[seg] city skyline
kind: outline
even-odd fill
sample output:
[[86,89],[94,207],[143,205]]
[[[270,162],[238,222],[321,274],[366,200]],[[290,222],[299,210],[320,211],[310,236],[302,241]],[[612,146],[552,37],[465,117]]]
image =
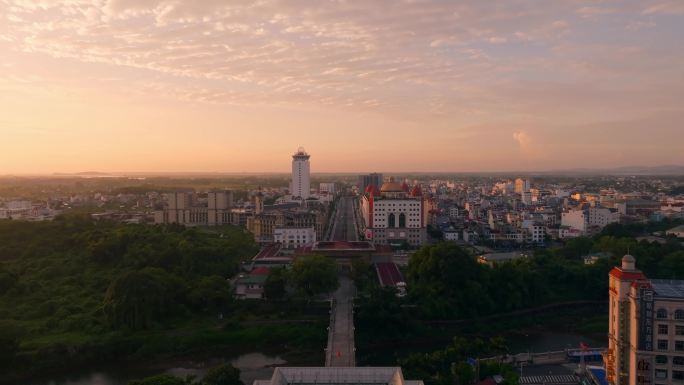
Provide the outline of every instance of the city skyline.
[[385,172],[523,172],[684,164],[680,141],[684,114],[684,22],[684,5],[678,1],[560,1],[551,3],[528,0],[471,3],[448,1],[358,2],[242,2],[155,0],[40,1],[0,0],[0,134],[4,145],[0,155],[0,175],[70,173],[89,171],[110,172],[288,173],[288,157],[301,145],[311,153],[312,173],[380,171]]

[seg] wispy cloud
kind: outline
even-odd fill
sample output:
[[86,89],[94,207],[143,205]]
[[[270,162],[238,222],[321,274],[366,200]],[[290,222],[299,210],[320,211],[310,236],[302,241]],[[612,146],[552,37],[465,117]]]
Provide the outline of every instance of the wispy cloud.
[[681,47],[683,3],[678,0],[591,1],[561,0],[540,4],[533,0],[483,1],[426,0],[422,1],[333,1],[327,2],[263,0],[0,0],[0,51],[3,57],[0,69],[0,99],[31,92],[43,98],[78,87],[88,87],[94,93],[116,92],[141,98],[164,98],[213,106],[299,108],[303,106],[347,113],[381,117],[388,127],[405,121],[429,127],[494,127],[506,121],[506,128],[499,131],[503,145],[531,148],[564,125],[587,125],[617,117],[628,119],[647,117],[655,122],[650,129],[658,131],[652,112],[680,110],[684,83],[684,52]]

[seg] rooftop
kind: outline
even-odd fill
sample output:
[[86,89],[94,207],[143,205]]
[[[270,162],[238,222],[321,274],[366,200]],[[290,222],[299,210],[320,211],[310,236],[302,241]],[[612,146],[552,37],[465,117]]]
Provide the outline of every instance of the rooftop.
[[375,250],[375,247],[370,242],[364,241],[319,241],[321,242],[316,242],[312,248],[313,251],[320,250]]
[[276,257],[278,256],[283,246],[279,243],[271,243],[262,247],[258,253],[252,260],[256,260]]
[[248,275],[243,277],[239,277],[235,282],[237,284],[261,284],[265,283],[268,278],[268,275]]
[[654,279],[650,281],[650,283],[657,297],[680,298],[684,299],[684,280],[670,280]]
[[344,384],[367,385],[383,384],[384,385],[422,385],[423,381],[405,381],[400,367],[279,367],[275,369],[271,380],[256,380],[253,385],[289,385],[293,384],[310,385],[316,384],[320,385],[333,384],[337,385]]

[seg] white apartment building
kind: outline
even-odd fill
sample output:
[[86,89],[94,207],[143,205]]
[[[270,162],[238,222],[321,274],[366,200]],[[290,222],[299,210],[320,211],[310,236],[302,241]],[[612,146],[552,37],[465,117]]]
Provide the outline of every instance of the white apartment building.
[[588,219],[584,210],[570,210],[561,214],[561,226],[567,227],[576,231],[583,234],[587,231],[588,223]]
[[540,243],[544,242],[546,227],[544,224],[530,220],[523,220],[521,227],[527,231],[528,235],[527,241],[534,243]]
[[526,205],[532,205],[532,194],[530,191],[526,191],[521,194],[521,202]]
[[620,214],[614,209],[602,208],[596,207],[592,207],[588,209],[588,222],[589,226],[596,226],[602,229],[604,227],[611,223],[618,223],[620,219]]
[[11,200],[13,201],[8,201],[6,204],[6,208],[9,210],[31,210],[32,208],[32,202],[27,200]]
[[620,215],[616,210],[612,209],[593,207],[586,209],[576,209],[561,213],[561,226],[566,226],[581,233],[581,235],[586,235],[595,231],[599,231],[609,224],[619,222]]
[[515,193],[520,194],[522,195],[523,193],[531,191],[530,190],[531,184],[529,179],[517,178],[515,181]]
[[305,152],[303,148],[299,147],[298,152],[292,156],[292,179],[290,187],[290,193],[292,197],[304,200],[310,197],[310,155]]
[[300,247],[313,245],[316,241],[316,232],[314,227],[274,227],[273,233],[274,241],[283,245],[284,248],[292,249]]
[[449,208],[449,217],[453,219],[459,217],[460,212],[459,208],[454,206]]
[[336,184],[334,183],[320,183],[319,186],[319,193],[335,194],[336,192]]

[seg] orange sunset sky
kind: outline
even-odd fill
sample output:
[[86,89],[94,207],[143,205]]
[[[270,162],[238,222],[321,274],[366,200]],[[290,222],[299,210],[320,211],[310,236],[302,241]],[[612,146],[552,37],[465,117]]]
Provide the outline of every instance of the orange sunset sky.
[[100,171],[111,172],[287,172],[290,156],[300,145],[312,154],[312,172],[393,171],[513,171],[642,165],[684,164],[684,0],[597,1],[563,0],[452,1],[402,0],[345,1],[211,0],[0,0],[0,174]]

